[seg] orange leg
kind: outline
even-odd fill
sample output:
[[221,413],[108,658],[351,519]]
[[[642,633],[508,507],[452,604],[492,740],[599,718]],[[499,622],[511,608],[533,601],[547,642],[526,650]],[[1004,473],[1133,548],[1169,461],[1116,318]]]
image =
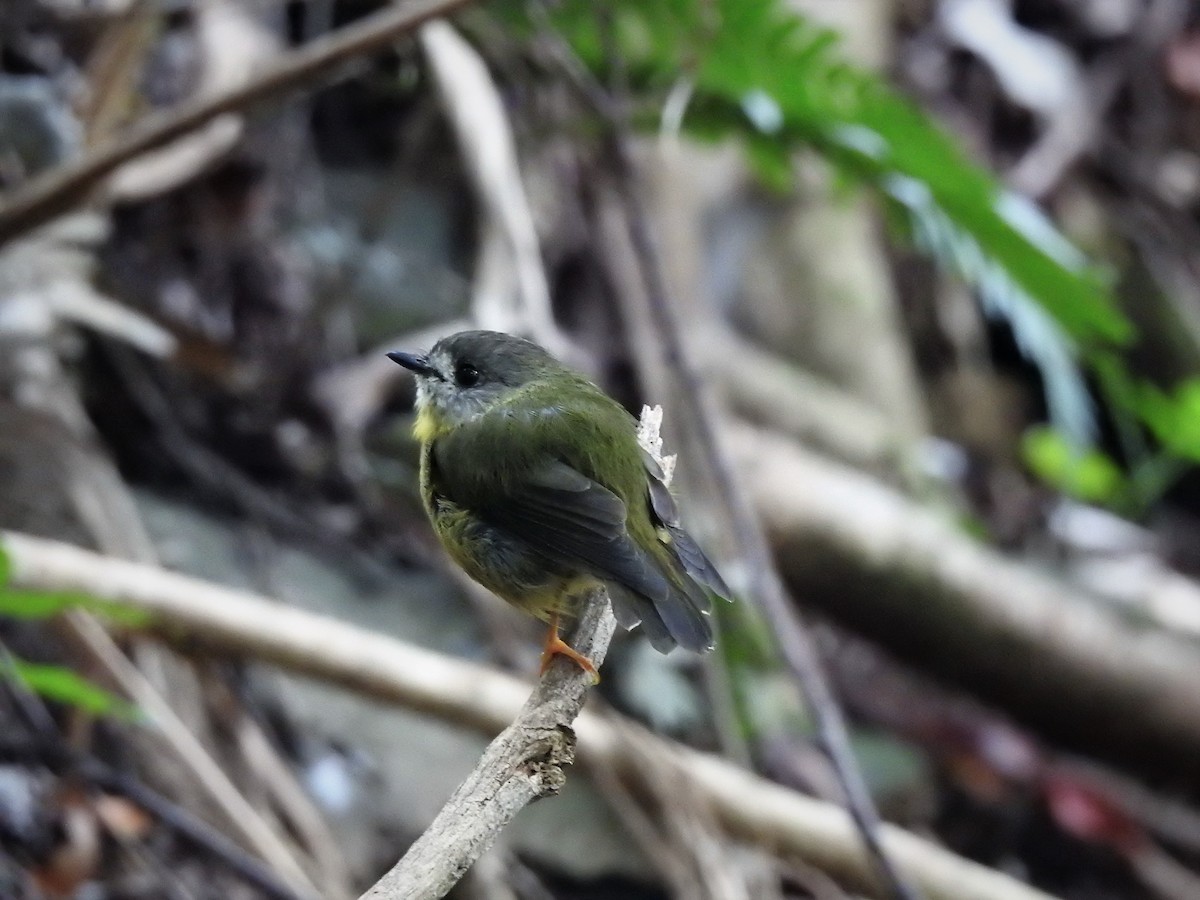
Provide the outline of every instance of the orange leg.
[[539,675],[544,674],[551,664],[556,656],[561,655],[570,659],[591,676],[593,685],[599,683],[600,677],[594,664],[586,657],[571,647],[560,638],[558,632],[559,617],[557,613],[553,613],[549,621],[549,626],[541,659]]

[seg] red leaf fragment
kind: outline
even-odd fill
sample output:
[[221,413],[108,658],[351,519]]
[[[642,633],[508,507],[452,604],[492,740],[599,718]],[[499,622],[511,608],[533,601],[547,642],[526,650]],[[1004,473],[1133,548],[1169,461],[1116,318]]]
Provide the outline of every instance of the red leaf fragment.
[[1109,846],[1123,855],[1130,855],[1146,844],[1148,839],[1142,827],[1116,802],[1095,786],[1070,776],[1057,774],[1047,777],[1043,782],[1043,792],[1049,812],[1058,826],[1076,838]]

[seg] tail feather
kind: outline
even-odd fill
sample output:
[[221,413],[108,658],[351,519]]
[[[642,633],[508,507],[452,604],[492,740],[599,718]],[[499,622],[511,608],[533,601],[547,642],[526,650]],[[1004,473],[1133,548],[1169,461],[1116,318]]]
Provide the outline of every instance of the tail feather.
[[654,648],[660,652],[667,653],[679,644],[660,615],[654,603],[649,599],[619,584],[609,584],[609,592],[613,613],[619,625],[628,630],[640,625],[643,632]]
[[654,600],[654,608],[676,645],[695,652],[704,652],[713,648],[713,634],[710,618],[699,602],[708,603],[707,597],[700,587],[685,576],[684,587],[673,588],[667,597]]
[[715,567],[691,536],[678,525],[667,525],[674,549],[687,574],[706,587],[713,593],[729,601],[733,594]]

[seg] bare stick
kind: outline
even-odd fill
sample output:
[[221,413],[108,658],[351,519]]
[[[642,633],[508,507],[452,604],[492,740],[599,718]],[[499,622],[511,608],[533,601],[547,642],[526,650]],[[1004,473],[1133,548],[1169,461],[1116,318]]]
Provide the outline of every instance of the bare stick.
[[[497,733],[517,717],[528,695],[528,684],[478,665],[422,649],[384,635],[257,596],[153,567],[107,557],[70,545],[10,532],[0,532],[0,543],[11,564],[12,588],[85,593],[147,612],[146,628],[185,640],[190,648],[209,646],[225,653],[243,654],[489,733]],[[706,802],[731,835],[785,856],[798,858],[861,890],[877,892],[880,885],[843,810],[771,783],[728,762],[658,738],[652,739],[662,760],[676,766],[698,802]],[[1008,876],[966,860],[897,827],[884,824],[881,838],[908,876],[933,900],[1049,900],[1047,895]],[[584,710],[573,723],[581,762],[598,761],[622,770],[629,764],[620,734],[603,716]]]
[[351,25],[280,56],[273,65],[248,82],[225,92],[187,102],[179,106],[150,116],[104,142],[78,160],[45,173],[20,186],[0,204],[0,245],[85,201],[90,190],[117,167],[140,154],[186,134],[225,113],[240,110],[291,89],[299,88],[349,61],[385,48],[397,38],[430,20],[450,14],[469,0],[412,0],[401,5],[386,8]]
[[[576,739],[571,726],[581,710],[591,678],[568,659],[559,659],[539,682],[514,721],[491,742],[475,768],[401,860],[363,896],[361,900],[437,900],[445,895],[519,811],[535,799],[556,794],[566,782],[563,767],[574,762]],[[616,625],[606,594],[599,590],[588,599],[572,642],[574,647],[599,666],[604,658]]]

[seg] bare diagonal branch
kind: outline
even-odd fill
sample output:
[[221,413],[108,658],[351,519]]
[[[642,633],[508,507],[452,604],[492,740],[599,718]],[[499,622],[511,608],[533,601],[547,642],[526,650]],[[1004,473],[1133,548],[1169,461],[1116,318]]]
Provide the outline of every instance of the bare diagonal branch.
[[[364,895],[361,900],[437,900],[445,895],[519,811],[535,799],[556,794],[566,781],[563,767],[574,762],[576,739],[571,726],[582,708],[591,679],[571,662],[561,658],[543,677],[515,719],[492,741],[476,766],[405,856]],[[599,592],[588,600],[571,644],[599,667],[606,652],[616,625],[605,593]]]

